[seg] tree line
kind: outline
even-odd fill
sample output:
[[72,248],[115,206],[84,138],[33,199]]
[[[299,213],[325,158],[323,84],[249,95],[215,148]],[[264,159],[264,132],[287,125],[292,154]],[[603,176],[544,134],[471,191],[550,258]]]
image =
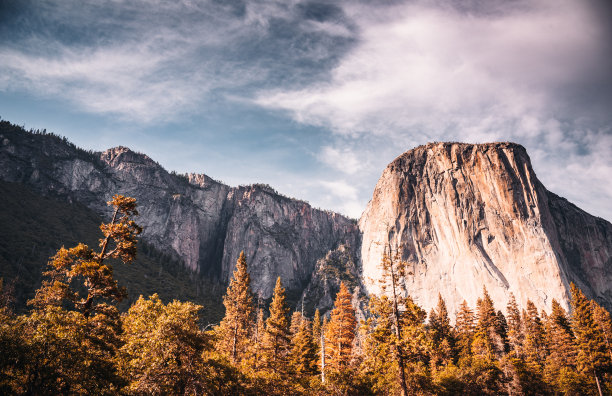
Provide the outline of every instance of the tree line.
[[367,319],[357,321],[353,293],[342,282],[331,313],[309,317],[301,311],[290,312],[280,277],[268,308],[252,294],[246,256],[241,252],[224,298],[225,316],[218,326],[202,327],[197,319],[202,307],[189,302],[164,302],[156,295],[139,298],[126,312],[120,313],[116,306],[127,294],[113,278],[112,263],[128,264],[135,258],[137,235],[142,231],[132,218],[137,214],[135,199],[116,195],[109,203],[114,208],[112,221],[100,226],[103,235],[97,251],[83,244],[67,249],[62,247],[50,260],[43,284],[29,303],[31,310],[19,316],[11,311],[5,297],[0,298],[0,394],[257,395],[400,395],[424,394],[595,395],[612,394],[612,320],[608,311],[582,293],[575,285],[571,285],[571,314],[553,299],[551,313],[539,312],[530,300],[522,310],[512,295],[505,314],[498,310],[484,287],[474,311],[464,300],[452,325],[444,300],[439,295],[437,307],[428,314],[408,296],[403,281],[407,269],[399,254],[386,254],[382,260],[381,294],[370,296]]

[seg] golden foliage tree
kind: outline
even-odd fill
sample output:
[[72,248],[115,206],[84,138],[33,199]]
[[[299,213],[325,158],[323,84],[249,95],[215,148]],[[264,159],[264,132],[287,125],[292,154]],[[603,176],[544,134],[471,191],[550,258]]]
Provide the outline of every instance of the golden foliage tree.
[[345,369],[349,366],[352,355],[353,342],[356,332],[356,324],[355,311],[352,305],[352,296],[343,282],[342,282],[334,304],[334,308],[331,313],[330,321],[327,325],[325,337],[327,361],[327,366],[330,370],[341,371]]
[[203,351],[206,345],[206,338],[198,326],[198,311],[202,308],[194,303],[174,301],[166,305],[155,294],[147,299],[140,297],[123,317],[123,345],[120,350],[119,370],[128,383],[125,390],[131,394],[171,394],[178,395],[202,393],[205,385],[201,373],[203,362]]
[[220,352],[229,358],[231,362],[235,364],[240,363],[246,358],[246,354],[253,327],[254,312],[253,297],[250,285],[250,276],[247,270],[247,264],[244,252],[241,252],[236,264],[236,268],[227,290],[226,294],[223,298],[223,302],[225,307],[225,315],[217,329],[218,337],[217,347]]

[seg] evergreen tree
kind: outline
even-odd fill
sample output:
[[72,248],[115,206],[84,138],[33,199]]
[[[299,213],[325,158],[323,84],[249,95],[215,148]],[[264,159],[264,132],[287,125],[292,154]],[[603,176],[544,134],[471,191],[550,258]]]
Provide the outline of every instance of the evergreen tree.
[[290,364],[292,368],[292,371],[298,379],[306,380],[317,373],[317,355],[315,342],[312,337],[312,333],[310,323],[307,319],[302,317],[302,318],[299,322],[299,327],[296,333],[292,335],[291,344]]
[[455,330],[457,342],[459,362],[459,366],[469,366],[471,362],[472,350],[472,343],[474,338],[475,328],[475,318],[473,312],[470,308],[465,300],[461,304],[458,312],[456,318]]
[[325,337],[326,354],[329,358],[326,364],[330,370],[341,371],[348,367],[352,356],[353,341],[355,337],[356,325],[355,311],[352,305],[352,296],[343,282],[342,282],[334,304],[334,309],[332,310],[330,320],[327,325]]
[[607,350],[603,332],[594,319],[590,302],[576,285],[572,283],[571,287],[572,301],[572,328],[576,339],[577,353],[577,357],[576,361],[579,372],[594,379],[598,390],[601,396],[603,386],[602,382],[603,374],[610,370],[610,357]]
[[223,301],[225,308],[225,315],[217,330],[219,341],[217,344],[219,351],[230,358],[231,362],[235,364],[240,363],[246,358],[246,353],[253,328],[253,316],[254,312],[253,297],[250,286],[250,276],[247,270],[247,264],[244,252],[241,252],[236,264],[236,268],[234,272]]
[[299,331],[301,324],[302,319],[303,321],[303,316],[301,312],[295,311],[292,314],[290,322],[290,332],[291,336],[295,335]]
[[522,319],[524,327],[524,351],[526,363],[536,372],[540,374],[547,354],[544,333],[544,328],[538,313],[537,309],[532,301],[528,300],[527,303],[527,311],[524,310]]
[[263,360],[266,370],[274,374],[278,374],[283,375],[288,374],[288,356],[290,348],[290,339],[289,322],[287,317],[289,310],[286,304],[285,290],[282,286],[280,277],[278,277],[275,286],[273,298],[270,307],[270,315],[266,321],[266,326],[264,334],[262,349],[263,355]]
[[137,302],[132,305],[123,319],[124,324],[122,337],[124,344],[121,348],[121,357],[119,361],[120,371],[129,383],[125,390],[131,394],[171,394],[180,395],[201,393],[204,386],[200,373],[203,363],[202,353],[206,345],[205,335],[198,329],[198,311],[202,308],[191,303],[175,301],[167,305],[155,294],[146,300],[141,296]]
[[520,359],[523,353],[523,333],[521,315],[520,311],[516,302],[515,296],[511,292],[507,308],[508,339],[509,347],[511,353],[516,359]]
[[612,318],[609,312],[604,308],[597,303],[591,299],[591,306],[593,314],[593,318],[601,330],[605,341],[608,353],[612,360]]
[[446,305],[440,293],[438,296],[438,303],[436,309],[432,309],[429,318],[429,326],[430,336],[433,346],[433,365],[435,366],[444,365],[445,366],[451,363],[453,358],[452,353],[452,349],[454,345],[454,339]]
[[578,375],[575,365],[576,353],[576,348],[569,320],[566,312],[554,298],[552,304],[552,310],[545,323],[546,342],[549,353],[545,360],[544,377],[554,391],[567,394],[575,394],[580,393],[580,387]]
[[253,341],[252,345],[253,355],[253,371],[256,372],[260,369],[261,365],[262,355],[262,349],[263,339],[265,332],[264,312],[262,308],[257,309],[257,317],[253,334]]
[[70,249],[62,247],[51,260],[42,285],[36,292],[34,299],[28,302],[35,308],[31,315],[24,317],[24,326],[21,330],[27,348],[28,358],[24,372],[27,379],[24,394],[51,394],[84,393],[99,394],[116,393],[122,383],[114,362],[120,342],[121,322],[116,304],[126,296],[125,289],[119,287],[113,276],[109,260],[119,260],[126,264],[130,263],[136,256],[136,237],[142,230],[131,218],[138,214],[135,199],[116,194],[108,204],[114,208],[111,222],[100,225],[104,237],[100,241],[100,251],[95,251],[82,243]]
[[504,341],[502,337],[498,332],[499,331],[498,318],[492,300],[489,295],[487,290],[483,287],[483,297],[477,300],[477,320],[476,330],[472,344],[472,351],[474,355],[489,361],[493,361],[502,355],[504,351]]

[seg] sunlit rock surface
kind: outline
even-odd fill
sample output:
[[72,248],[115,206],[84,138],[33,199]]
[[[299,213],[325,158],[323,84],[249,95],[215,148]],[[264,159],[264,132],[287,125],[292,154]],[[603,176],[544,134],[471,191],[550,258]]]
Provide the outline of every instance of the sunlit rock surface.
[[401,250],[403,259],[409,263],[409,274],[405,280],[407,291],[427,311],[436,305],[439,292],[446,301],[450,312],[454,311],[464,299],[473,307],[485,286],[498,308],[504,311],[511,291],[523,307],[529,298],[538,308],[549,310],[553,297],[568,308],[570,282],[575,282],[589,294],[610,308],[612,300],[612,224],[594,217],[546,190],[536,177],[525,149],[520,145],[509,143],[479,144],[433,143],[410,150],[396,159],[385,169],[359,222],[363,235],[361,251],[364,281],[368,290],[373,293],[379,293],[376,281],[380,276],[379,264],[385,249]]

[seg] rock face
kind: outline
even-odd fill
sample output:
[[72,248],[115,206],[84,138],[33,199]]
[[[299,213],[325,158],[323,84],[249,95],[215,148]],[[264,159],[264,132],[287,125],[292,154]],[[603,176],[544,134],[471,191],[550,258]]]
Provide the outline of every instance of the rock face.
[[436,305],[439,291],[446,301],[451,313],[464,299],[473,307],[485,286],[499,309],[504,310],[511,292],[516,296],[518,304],[524,306],[529,298],[538,308],[550,310],[553,297],[567,307],[569,302],[569,285],[572,281],[608,308],[612,307],[612,224],[588,214],[546,190],[536,177],[525,149],[518,144],[502,143],[473,145],[454,143],[436,143],[419,147],[405,153],[393,161],[384,171],[375,189],[373,196],[358,224],[363,234],[361,251],[364,278],[369,292],[378,292],[376,284],[367,280],[380,278],[379,264],[385,249],[401,250],[402,258],[409,263],[410,273],[405,281],[408,292],[427,311]]
[[137,198],[140,214],[138,221],[144,228],[143,237],[157,248],[167,253],[172,253],[192,271],[226,281],[232,274],[235,262],[241,250],[245,250],[255,292],[266,298],[271,296],[277,276],[281,276],[287,288],[301,290],[309,280],[317,260],[344,242],[354,246],[358,244],[358,229],[355,222],[337,214],[315,209],[305,202],[283,197],[267,186],[258,185],[232,188],[201,174],[176,175],[168,173],[157,163],[145,155],[136,153],[125,147],[116,147],[101,153],[87,152],[54,135],[30,133],[5,121],[0,121],[0,179],[7,181],[28,184],[43,194],[61,195],[80,202],[102,214],[108,214],[106,203],[114,194],[123,194]]

